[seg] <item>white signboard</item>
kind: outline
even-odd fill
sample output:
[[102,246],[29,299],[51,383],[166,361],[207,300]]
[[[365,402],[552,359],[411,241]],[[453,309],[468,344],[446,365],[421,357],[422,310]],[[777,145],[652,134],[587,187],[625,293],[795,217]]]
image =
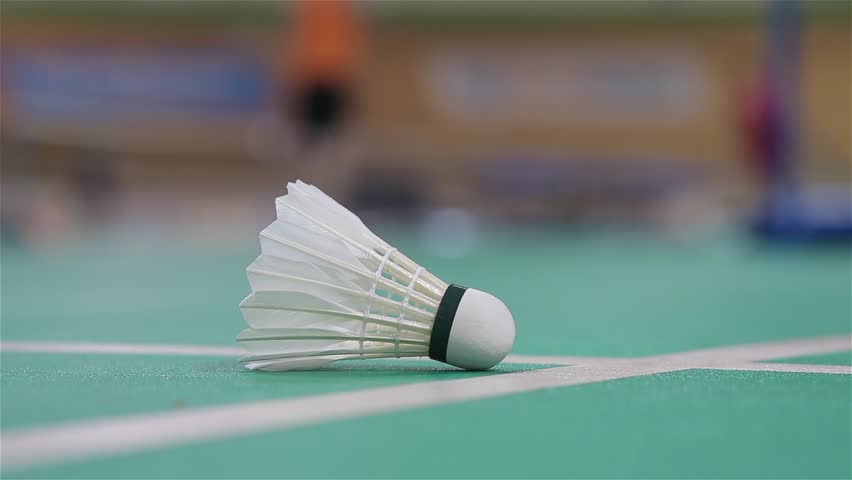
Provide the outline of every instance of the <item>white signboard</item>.
[[440,52],[431,59],[429,76],[432,101],[439,110],[457,120],[481,122],[580,122],[584,123],[647,122],[650,118],[669,121],[685,121],[703,113],[706,107],[708,94],[708,78],[701,59],[693,52],[670,49],[612,50],[554,50],[550,51],[513,49],[500,51],[490,50],[456,50]]

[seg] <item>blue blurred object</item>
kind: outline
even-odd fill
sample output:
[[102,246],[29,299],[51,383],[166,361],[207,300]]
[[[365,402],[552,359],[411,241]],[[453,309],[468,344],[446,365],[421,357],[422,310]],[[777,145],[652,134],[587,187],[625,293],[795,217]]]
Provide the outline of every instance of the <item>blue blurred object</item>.
[[852,191],[846,185],[837,187],[815,187],[803,192],[793,193],[769,189],[764,196],[758,213],[751,226],[753,232],[759,237],[765,240],[780,243],[833,242],[852,242]]
[[266,106],[272,96],[273,74],[268,67],[250,53],[227,48],[136,49],[102,47],[98,48],[60,48],[56,49],[16,48],[3,55],[2,67],[5,99],[17,113],[33,117],[72,117],[89,121],[106,118],[173,113],[207,115],[212,113],[229,114],[259,110]]
[[503,197],[531,198],[597,196],[628,201],[656,201],[684,189],[694,188],[706,180],[706,172],[690,162],[661,158],[628,159],[616,157],[565,157],[560,155],[535,152],[519,152],[484,159],[480,164],[479,173],[485,191],[496,193]]

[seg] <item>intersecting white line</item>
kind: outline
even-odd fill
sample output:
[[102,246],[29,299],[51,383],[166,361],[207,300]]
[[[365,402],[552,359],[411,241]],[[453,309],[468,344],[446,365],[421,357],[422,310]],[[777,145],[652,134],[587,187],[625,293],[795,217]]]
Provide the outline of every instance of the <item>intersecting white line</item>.
[[[757,361],[849,351],[852,347],[852,337],[846,335],[716,348],[667,355],[633,358],[622,358],[513,356],[510,361],[531,361],[558,364],[568,361],[574,365],[495,375],[418,383],[356,391],[242,403],[185,410],[116,417],[0,432],[0,463],[5,471],[57,463],[129,453],[205,440],[219,439],[367,415],[372,415],[547,389],[698,368],[840,374],[852,375],[852,367],[753,363]],[[36,343],[0,343],[3,351],[37,351]],[[108,353],[140,353],[147,348],[129,347],[125,344]],[[233,355],[225,350],[200,348],[198,355]],[[148,350],[157,354],[172,354],[177,346],[165,346]],[[46,350],[54,353],[63,349],[51,343]],[[108,348],[95,348],[87,353],[107,353]]]
[[712,369],[723,370],[756,371],[785,372],[783,373],[806,373],[829,374],[844,374],[848,375],[852,374],[852,366],[836,365],[798,364],[778,363],[744,363],[739,365],[732,365],[716,366]]

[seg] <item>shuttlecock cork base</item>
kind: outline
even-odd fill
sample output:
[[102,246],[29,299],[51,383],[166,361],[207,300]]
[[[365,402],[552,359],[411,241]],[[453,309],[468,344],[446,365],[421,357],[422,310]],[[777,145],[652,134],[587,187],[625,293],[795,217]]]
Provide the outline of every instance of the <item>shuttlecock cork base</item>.
[[515,326],[513,317],[507,307],[499,300],[491,295],[481,291],[453,284],[449,286],[439,306],[433,327],[430,341],[429,358],[469,370],[486,370],[496,365],[506,357],[512,348],[515,335]]
[[246,368],[273,371],[318,368],[336,360],[426,356],[462,368],[475,370],[488,369],[499,363],[512,349],[515,333],[514,319],[505,305],[495,297],[478,290],[447,284],[372,233],[359,218],[315,187],[299,181],[288,185],[288,194],[276,199],[277,220],[260,233],[261,255],[246,269],[252,292],[240,305],[248,327],[236,338],[249,352],[241,361]]

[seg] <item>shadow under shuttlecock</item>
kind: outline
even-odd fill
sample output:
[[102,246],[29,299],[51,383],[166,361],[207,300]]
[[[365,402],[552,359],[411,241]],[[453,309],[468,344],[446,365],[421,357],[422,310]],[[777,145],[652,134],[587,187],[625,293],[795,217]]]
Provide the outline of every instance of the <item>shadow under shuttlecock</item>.
[[302,373],[335,372],[401,373],[412,374],[438,374],[450,376],[468,376],[491,375],[526,371],[550,367],[550,365],[502,364],[485,371],[470,371],[428,360],[409,360],[383,359],[381,360],[342,360],[314,370],[295,370],[284,372],[258,372],[266,374],[281,374],[288,375]]

